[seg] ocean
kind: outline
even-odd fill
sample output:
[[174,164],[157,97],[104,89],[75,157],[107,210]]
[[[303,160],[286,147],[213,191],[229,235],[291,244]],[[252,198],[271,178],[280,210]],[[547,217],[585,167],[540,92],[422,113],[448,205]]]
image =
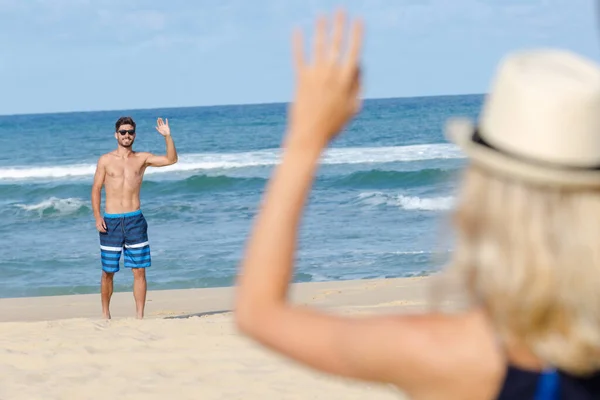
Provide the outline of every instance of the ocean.
[[[168,118],[180,161],[171,167],[147,169],[141,192],[142,210],[148,222],[153,265],[147,272],[148,290],[231,286],[265,185],[280,156],[279,148],[285,128],[286,104],[247,105],[0,116],[0,297],[14,297],[98,293],[101,270],[98,232],[95,228],[90,199],[91,184],[98,156],[115,148],[114,123],[122,115],[131,115],[138,125],[134,150],[165,153],[164,140],[154,129],[157,117]],[[444,219],[453,204],[457,179],[466,162],[463,154],[443,137],[443,125],[450,116],[477,118],[483,95],[429,97],[367,100],[360,114],[330,146],[323,158],[302,224],[295,282],[418,276],[431,274],[441,267],[440,253],[452,251],[439,243]],[[132,273],[123,267],[115,277],[115,291],[131,291]]]

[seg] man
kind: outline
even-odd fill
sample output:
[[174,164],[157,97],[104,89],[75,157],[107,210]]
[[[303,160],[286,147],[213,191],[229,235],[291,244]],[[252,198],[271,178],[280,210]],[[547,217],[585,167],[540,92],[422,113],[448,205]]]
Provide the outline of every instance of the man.
[[[124,267],[132,269],[134,279],[133,292],[135,300],[137,319],[143,319],[147,287],[146,283],[145,268],[150,267],[151,261],[146,221],[140,210],[140,190],[145,170],[148,166],[163,167],[176,163],[178,158],[167,119],[158,118],[156,129],[166,140],[166,155],[156,155],[145,152],[136,152],[132,150],[136,135],[136,124],[131,117],[120,117],[115,125],[115,138],[117,142],[117,149],[100,157],[98,161],[91,193],[93,211],[100,238],[102,271],[101,286],[101,295],[103,318],[111,319],[109,305],[113,290],[113,279],[115,272],[119,272],[119,264],[122,251],[124,255]],[[101,193],[103,185],[105,190],[105,215],[100,213]]]

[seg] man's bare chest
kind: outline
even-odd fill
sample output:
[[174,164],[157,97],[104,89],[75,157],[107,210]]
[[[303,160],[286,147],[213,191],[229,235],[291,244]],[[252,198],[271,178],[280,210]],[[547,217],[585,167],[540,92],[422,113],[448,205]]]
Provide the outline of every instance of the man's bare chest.
[[142,178],[144,173],[144,165],[142,161],[137,159],[133,159],[121,160],[118,159],[111,162],[106,168],[106,174],[108,178],[113,179],[138,180]]

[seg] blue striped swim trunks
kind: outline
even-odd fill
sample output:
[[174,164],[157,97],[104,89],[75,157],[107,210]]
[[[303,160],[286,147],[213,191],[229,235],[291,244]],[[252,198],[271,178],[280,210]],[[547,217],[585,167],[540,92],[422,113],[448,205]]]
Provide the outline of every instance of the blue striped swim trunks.
[[100,239],[101,257],[102,268],[105,272],[112,273],[119,271],[119,265],[122,252],[124,256],[123,265],[127,268],[145,268],[151,266],[151,258],[147,232],[148,225],[141,211],[137,211],[120,214],[104,214],[104,220],[107,228],[105,233],[99,232]]

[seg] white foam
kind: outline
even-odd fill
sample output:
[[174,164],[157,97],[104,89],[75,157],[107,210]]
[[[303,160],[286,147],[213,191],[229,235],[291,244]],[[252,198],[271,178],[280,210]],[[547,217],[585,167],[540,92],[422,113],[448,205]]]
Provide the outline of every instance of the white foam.
[[372,206],[384,205],[393,206],[397,206],[405,210],[439,211],[451,209],[454,204],[454,197],[450,196],[446,196],[426,198],[415,196],[393,195],[380,192],[368,192],[359,194],[359,199],[365,204]]
[[339,148],[330,148],[325,154],[322,161],[325,164],[370,164],[396,162],[403,162],[427,160],[438,159],[452,159],[463,158],[464,156],[460,149],[454,145],[448,144],[425,144],[423,145],[395,146],[391,147]]
[[35,212],[41,215],[44,211],[52,209],[56,211],[60,215],[68,215],[77,212],[81,207],[85,207],[87,203],[83,199],[75,198],[61,198],[51,197],[36,204],[26,205],[28,204],[16,204],[15,206],[26,211]]
[[[450,159],[463,158],[462,154],[456,146],[449,144],[427,144],[421,145],[383,147],[331,148],[326,151],[321,160],[322,164],[373,164],[395,162],[404,162],[437,159]],[[280,159],[280,149],[269,149],[249,152],[233,153],[205,153],[180,155],[178,163],[164,168],[148,168],[147,174],[165,173],[169,172],[241,168],[276,165]],[[0,180],[14,180],[50,178],[88,177],[94,175],[96,164],[77,164],[54,166],[28,166],[0,168]]]
[[399,195],[395,200],[396,204],[402,208],[408,210],[424,210],[429,211],[444,210],[448,210],[452,208],[454,200],[454,198],[449,196],[445,197],[425,198],[406,196]]
[[89,176],[95,173],[96,164],[74,164],[72,165],[58,166],[42,166],[26,167],[0,168],[0,180],[16,180],[38,178],[59,178],[83,176]]

